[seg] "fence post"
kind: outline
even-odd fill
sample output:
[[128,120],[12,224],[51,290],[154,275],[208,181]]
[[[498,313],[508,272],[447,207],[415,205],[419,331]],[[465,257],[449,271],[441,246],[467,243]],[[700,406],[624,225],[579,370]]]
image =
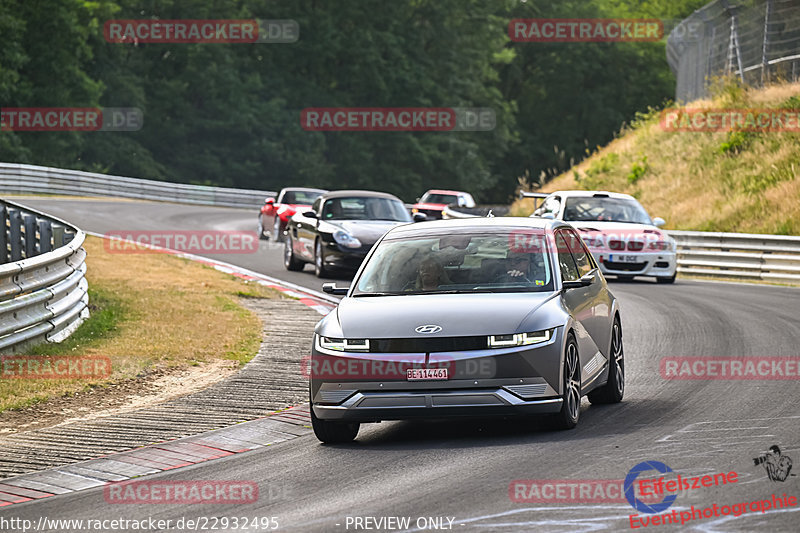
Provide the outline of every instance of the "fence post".
[[25,214],[23,216],[24,226],[25,258],[30,258],[36,256],[36,217],[33,215]]
[[38,249],[38,253],[46,253],[52,251],[53,247],[51,242],[52,238],[52,226],[50,221],[41,219],[38,224],[39,234]]
[[761,84],[762,88],[769,80],[769,74],[768,67],[769,69],[768,56],[769,34],[770,17],[772,10],[772,0],[767,0],[765,7],[765,14],[764,31],[762,53],[762,61]]
[[8,236],[7,223],[8,217],[7,208],[4,203],[0,203],[0,264],[4,264],[8,262]]
[[14,262],[22,259],[21,227],[22,223],[22,217],[20,211],[17,209],[8,209],[10,225],[9,236],[11,261]]
[[54,247],[59,247],[65,244],[64,240],[65,230],[64,226],[57,224],[53,224],[52,227],[53,239]]

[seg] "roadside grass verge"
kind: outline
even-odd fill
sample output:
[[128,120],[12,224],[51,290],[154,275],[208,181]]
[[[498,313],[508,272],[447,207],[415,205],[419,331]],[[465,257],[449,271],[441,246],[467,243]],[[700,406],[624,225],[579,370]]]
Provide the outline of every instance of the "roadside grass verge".
[[[651,215],[665,217],[668,229],[800,235],[800,132],[687,132],[665,131],[660,124],[660,109],[641,114],[614,140],[568,171],[541,187],[542,192],[570,189],[598,189],[631,194],[641,202]],[[714,98],[694,102],[684,107],[696,109],[769,108],[800,109],[800,83],[777,84],[763,89],[745,89],[729,81],[721,81],[714,90]],[[533,211],[533,199],[524,199],[512,204],[511,215],[527,216]]]
[[89,236],[85,243],[91,316],[63,343],[41,345],[26,351],[29,355],[104,356],[111,360],[111,375],[104,379],[0,379],[0,411],[22,408],[53,398],[121,381],[144,378],[153,369],[173,369],[226,360],[239,367],[256,355],[260,345],[262,327],[259,319],[236,301],[240,297],[263,298],[281,298],[280,293],[255,283],[250,283],[201,264],[167,254],[110,254],[104,248],[102,239]]

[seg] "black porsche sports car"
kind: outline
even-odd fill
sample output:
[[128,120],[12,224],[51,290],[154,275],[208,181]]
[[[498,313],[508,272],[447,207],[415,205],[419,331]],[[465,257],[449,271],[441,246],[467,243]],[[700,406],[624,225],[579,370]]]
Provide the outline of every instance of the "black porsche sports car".
[[426,216],[417,214],[413,219],[401,200],[390,194],[370,191],[344,190],[326,193],[315,200],[310,210],[297,213],[290,218],[285,233],[284,265],[288,270],[297,271],[302,270],[306,263],[313,263],[317,277],[327,277],[332,269],[356,271],[374,243],[389,230],[398,225],[424,220]]

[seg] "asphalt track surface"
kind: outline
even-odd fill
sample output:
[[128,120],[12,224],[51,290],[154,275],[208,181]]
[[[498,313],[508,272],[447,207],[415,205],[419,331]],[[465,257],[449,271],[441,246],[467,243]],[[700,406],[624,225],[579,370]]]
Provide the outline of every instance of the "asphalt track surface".
[[[568,432],[554,431],[539,419],[471,420],[385,423],[363,426],[355,444],[323,446],[312,435],[251,452],[148,477],[153,480],[245,480],[259,483],[259,501],[241,505],[123,505],[106,503],[101,488],[0,508],[0,518],[49,519],[171,519],[171,527],[163,531],[179,531],[177,520],[204,517],[276,517],[281,531],[388,531],[372,522],[355,522],[355,517],[409,517],[412,531],[427,518],[442,517],[444,528],[459,531],[629,531],[632,508],[628,503],[517,503],[510,498],[509,487],[514,480],[623,480],[630,469],[642,461],[662,461],[684,477],[737,471],[738,483],[681,492],[670,511],[771,499],[772,494],[799,497],[798,475],[781,482],[770,482],[763,467],[754,465],[753,458],[777,443],[785,455],[800,462],[800,419],[797,380],[721,381],[663,380],[658,363],[665,356],[798,356],[800,335],[800,290],[783,287],[678,280],[673,286],[649,282],[609,283],[621,302],[626,365],[626,395],[622,404],[598,408],[584,401],[578,428]],[[256,219],[254,211],[140,202],[38,198],[15,201],[60,216],[88,231],[180,229],[253,230]],[[642,528],[648,531],[798,531],[798,506],[787,509],[699,519],[685,524]],[[289,273],[282,266],[280,251],[263,242],[257,254],[211,256],[319,291],[321,282],[311,272]]]

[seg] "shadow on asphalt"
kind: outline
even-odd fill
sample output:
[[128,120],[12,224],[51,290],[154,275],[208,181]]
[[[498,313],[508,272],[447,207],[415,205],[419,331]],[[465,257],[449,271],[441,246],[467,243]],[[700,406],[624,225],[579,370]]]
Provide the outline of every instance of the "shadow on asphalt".
[[468,448],[486,446],[516,445],[526,443],[563,442],[608,437],[614,437],[639,431],[642,425],[636,420],[648,420],[657,425],[655,421],[674,408],[678,408],[680,402],[665,401],[661,398],[651,401],[639,399],[635,402],[612,405],[591,405],[584,397],[579,423],[574,430],[559,430],[549,416],[474,418],[457,418],[384,422],[377,424],[363,424],[355,443],[339,445],[326,445],[325,448],[348,449],[424,449],[439,446],[450,448]]

